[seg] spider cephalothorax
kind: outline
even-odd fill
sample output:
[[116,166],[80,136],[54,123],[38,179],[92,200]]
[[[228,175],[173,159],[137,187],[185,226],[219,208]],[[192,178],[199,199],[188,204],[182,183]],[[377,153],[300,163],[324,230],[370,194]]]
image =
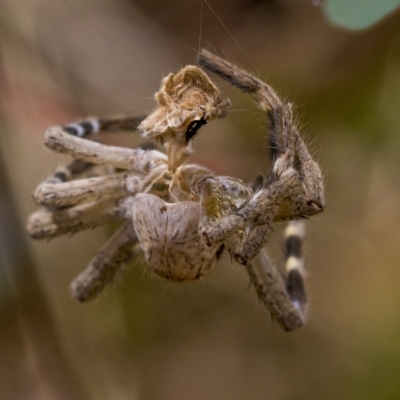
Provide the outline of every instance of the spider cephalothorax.
[[[80,275],[72,282],[71,289],[73,296],[82,302],[95,297],[112,280],[123,264],[141,249],[150,268],[159,275],[174,281],[196,280],[210,272],[225,248],[236,261],[245,266],[260,299],[285,330],[292,330],[302,326],[305,318],[307,303],[304,285],[304,268],[302,254],[304,231],[302,219],[322,211],[324,204],[323,182],[319,167],[311,157],[295,125],[292,104],[283,103],[272,88],[266,83],[203,49],[199,55],[199,65],[219,75],[238,88],[253,95],[257,104],[269,121],[272,167],[268,177],[251,186],[237,178],[215,175],[205,167],[184,163],[192,151],[193,139],[201,126],[215,118],[225,117],[230,102],[221,98],[219,90],[199,67],[187,66],[175,75],[171,74],[162,80],[161,90],[155,94],[158,106],[148,117],[91,118],[61,127],[49,128],[45,134],[46,145],[53,150],[71,155],[74,161],[60,169],[35,189],[34,198],[42,207],[29,217],[28,229],[33,238],[50,238],[120,220],[124,222]],[[134,149],[105,145],[83,138],[88,134],[106,130],[139,130],[144,137],[166,145],[167,155],[156,150]],[[283,274],[273,266],[263,248],[271,232],[273,222],[290,221],[285,231],[286,243],[286,270]]]

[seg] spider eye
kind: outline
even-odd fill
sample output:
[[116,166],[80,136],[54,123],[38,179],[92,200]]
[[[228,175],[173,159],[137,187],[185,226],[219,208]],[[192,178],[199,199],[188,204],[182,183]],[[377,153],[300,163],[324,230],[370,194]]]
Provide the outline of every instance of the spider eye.
[[194,137],[197,133],[201,126],[205,125],[208,122],[203,118],[199,119],[201,120],[195,120],[190,123],[187,130],[185,135],[186,141],[187,142]]

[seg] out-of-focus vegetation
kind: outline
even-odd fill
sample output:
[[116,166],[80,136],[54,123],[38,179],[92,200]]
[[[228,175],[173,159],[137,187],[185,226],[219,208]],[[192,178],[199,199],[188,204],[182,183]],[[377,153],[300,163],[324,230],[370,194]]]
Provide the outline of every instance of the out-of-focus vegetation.
[[320,1],[324,6],[325,13],[332,23],[348,29],[357,30],[368,28],[387,16],[387,15],[400,6],[400,0],[326,0],[322,3],[322,0],[315,0],[318,5]]
[[[101,0],[57,2],[46,0],[4,0],[0,5],[0,173],[0,350],[0,399],[30,399],[194,399],[294,399],[400,399],[400,294],[400,231],[399,182],[400,118],[400,13],[394,12],[369,29],[356,34],[330,25],[318,1],[277,1],[207,0],[229,31],[224,28],[209,7],[199,1]],[[26,218],[35,208],[30,193],[55,165],[65,162],[64,156],[52,154],[42,146],[42,133],[47,127],[86,116],[128,112],[139,114],[150,110],[162,76],[194,61],[199,42],[268,80],[279,92],[297,103],[302,123],[326,177],[327,211],[309,221],[307,244],[308,285],[311,305],[309,321],[301,331],[287,335],[274,325],[258,302],[244,270],[226,257],[216,272],[199,284],[171,285],[149,274],[142,260],[129,264],[112,289],[91,304],[81,305],[71,299],[66,288],[110,235],[111,227],[47,242],[32,242],[23,229]],[[233,175],[248,180],[268,168],[265,123],[247,96],[215,79],[234,105],[229,116],[202,128],[192,161],[207,165],[217,173]],[[276,264],[282,263],[280,229],[279,225],[268,247]],[[113,135],[101,137],[109,143],[134,146],[141,140],[136,135]]]

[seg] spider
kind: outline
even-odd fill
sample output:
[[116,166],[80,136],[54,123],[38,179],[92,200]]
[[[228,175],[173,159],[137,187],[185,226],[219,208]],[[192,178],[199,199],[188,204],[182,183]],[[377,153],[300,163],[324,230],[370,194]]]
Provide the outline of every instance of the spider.
[[[175,74],[170,74],[162,80],[161,87],[155,96],[158,106],[147,117],[90,118],[63,126],[50,127],[45,133],[45,145],[54,151],[71,155],[72,163],[58,169],[35,189],[34,199],[41,207],[28,218],[28,231],[32,237],[38,239],[73,233],[119,220],[124,222],[92,260],[88,266],[71,284],[72,295],[81,302],[94,298],[112,281],[122,265],[142,251],[148,265],[156,274],[173,281],[197,280],[211,272],[225,248],[236,262],[245,266],[260,300],[279,324],[288,332],[301,327],[305,321],[307,308],[302,251],[304,232],[303,220],[322,211],[324,206],[323,180],[320,169],[311,156],[296,126],[292,104],[283,102],[269,85],[231,63],[203,49],[199,54],[196,66],[187,66]],[[216,175],[203,166],[185,163],[193,150],[194,139],[203,125],[214,119],[226,116],[231,101],[221,98],[220,92],[201,67],[216,74],[244,92],[252,94],[258,106],[265,114],[269,123],[272,168],[267,178],[256,178],[255,184],[248,184],[234,177]],[[87,139],[86,135],[113,130],[137,130],[146,138],[165,146],[166,154],[152,148],[126,148],[106,145]],[[272,231],[272,224],[279,221],[289,221],[285,230],[286,246],[286,264],[284,273],[271,264],[264,247]]]

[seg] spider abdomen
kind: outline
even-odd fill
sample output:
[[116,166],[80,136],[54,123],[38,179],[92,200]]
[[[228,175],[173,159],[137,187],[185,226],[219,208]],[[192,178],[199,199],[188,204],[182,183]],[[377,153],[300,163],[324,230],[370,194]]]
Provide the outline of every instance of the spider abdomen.
[[167,203],[155,195],[147,194],[138,194],[135,198],[132,212],[134,227],[147,262],[155,273],[167,279],[175,281],[197,280],[211,271],[216,262],[219,245],[205,246],[199,234],[199,222],[201,210],[199,203],[184,201],[177,203]]

